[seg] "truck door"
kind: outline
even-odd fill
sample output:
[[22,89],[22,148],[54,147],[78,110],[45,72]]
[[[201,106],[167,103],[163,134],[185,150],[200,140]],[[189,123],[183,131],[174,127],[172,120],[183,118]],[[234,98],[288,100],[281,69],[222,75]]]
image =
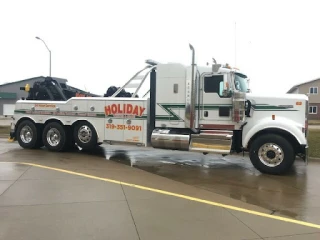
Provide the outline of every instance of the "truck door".
[[201,85],[200,94],[200,105],[199,103],[200,116],[199,123],[201,128],[214,129],[228,129],[232,128],[232,119],[231,115],[232,111],[232,101],[231,96],[227,97],[223,96],[224,85],[227,83],[229,75],[225,74],[216,74],[209,73],[205,74],[202,74],[200,78],[200,87]]

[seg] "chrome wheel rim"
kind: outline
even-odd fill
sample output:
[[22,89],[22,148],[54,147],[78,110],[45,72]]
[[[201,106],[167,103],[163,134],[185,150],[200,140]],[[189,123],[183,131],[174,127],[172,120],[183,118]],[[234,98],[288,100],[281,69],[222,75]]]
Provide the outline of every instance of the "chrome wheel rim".
[[86,143],[90,142],[90,141],[92,137],[92,131],[89,126],[84,125],[83,127],[82,125],[78,131],[78,138],[82,143]]
[[20,132],[20,139],[21,139],[23,143],[30,143],[32,141],[33,137],[33,133],[32,129],[28,126],[27,125],[23,127]]
[[55,128],[51,128],[47,133],[47,141],[50,146],[56,146],[60,143],[61,139],[61,135],[59,131]]
[[278,145],[274,143],[266,143],[259,148],[258,155],[261,162],[265,165],[269,167],[275,167],[282,163],[282,162],[284,159],[284,153],[281,147]]

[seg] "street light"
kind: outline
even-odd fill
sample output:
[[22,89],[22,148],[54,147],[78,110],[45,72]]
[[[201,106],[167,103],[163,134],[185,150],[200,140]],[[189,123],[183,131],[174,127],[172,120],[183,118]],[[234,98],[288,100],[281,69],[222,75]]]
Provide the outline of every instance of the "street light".
[[50,61],[49,59],[50,63],[49,61],[49,74],[51,78],[51,51],[48,47],[44,41],[45,40],[40,39],[42,38],[36,37],[36,39],[41,40],[44,44],[49,52]]

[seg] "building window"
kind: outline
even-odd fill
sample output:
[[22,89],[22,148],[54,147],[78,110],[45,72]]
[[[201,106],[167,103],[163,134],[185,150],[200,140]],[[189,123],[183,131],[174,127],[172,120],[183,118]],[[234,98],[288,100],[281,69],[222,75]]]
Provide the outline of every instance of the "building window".
[[318,94],[318,87],[310,87],[309,92],[311,94]]
[[317,114],[317,106],[309,106],[309,114]]

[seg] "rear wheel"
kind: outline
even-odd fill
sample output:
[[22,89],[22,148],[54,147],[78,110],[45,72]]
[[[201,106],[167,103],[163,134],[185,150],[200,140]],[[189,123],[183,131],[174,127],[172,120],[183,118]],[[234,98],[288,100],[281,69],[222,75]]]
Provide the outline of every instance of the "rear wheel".
[[263,173],[272,174],[276,175],[283,174],[289,171],[293,164],[295,159],[295,155],[293,147],[288,140],[281,136],[276,134],[267,134],[258,137],[254,140],[251,146],[250,151],[250,159],[252,163],[256,169]]
[[31,149],[40,148],[42,145],[40,128],[37,128],[35,123],[34,123],[30,120],[24,120],[18,125],[17,130],[17,139],[20,146],[27,149]]
[[80,121],[82,122],[77,123],[74,128],[73,135],[75,143],[81,148],[85,150],[88,150],[92,149],[97,146],[97,134],[94,128],[90,123],[85,121]]
[[62,151],[66,148],[67,144],[67,138],[68,138],[64,127],[60,124],[56,122],[50,122],[44,128],[42,136],[43,142],[46,148],[51,151]]

